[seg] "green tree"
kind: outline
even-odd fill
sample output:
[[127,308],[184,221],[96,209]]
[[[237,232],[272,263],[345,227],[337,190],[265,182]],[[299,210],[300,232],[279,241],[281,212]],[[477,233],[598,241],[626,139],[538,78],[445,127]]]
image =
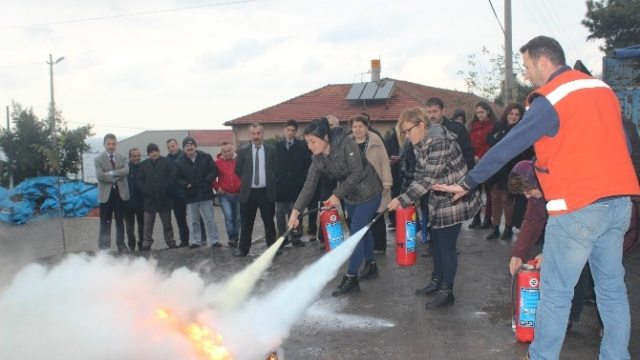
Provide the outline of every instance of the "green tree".
[[[468,70],[459,70],[457,74],[463,77],[468,91],[477,95],[498,105],[505,106],[504,101],[504,80],[505,66],[504,55],[493,53],[483,45],[480,55],[474,54],[468,54],[467,59]],[[533,85],[524,81],[521,77],[514,75],[512,94],[511,98],[516,102],[523,103],[528,95],[533,89]],[[516,69],[519,67],[520,56],[514,53],[513,62]]]
[[[34,113],[32,108],[25,109],[18,103],[14,102],[11,116],[13,123],[13,128],[10,132],[6,129],[0,131],[0,147],[5,154],[13,170],[14,181],[16,184],[29,177],[48,175],[56,175],[65,176],[77,173],[82,160],[81,154],[91,148],[85,142],[86,138],[92,135],[90,125],[71,130],[67,126],[60,113],[56,113],[56,130],[52,138],[49,120],[40,120]],[[2,173],[3,185],[6,185],[5,174],[9,170],[3,165]]]
[[606,53],[610,53],[613,49],[639,44],[640,42],[640,0],[602,0],[598,1],[591,0],[586,1],[587,9],[586,17],[581,23],[588,28],[591,33],[587,38],[588,40],[603,39],[606,43],[599,48]]

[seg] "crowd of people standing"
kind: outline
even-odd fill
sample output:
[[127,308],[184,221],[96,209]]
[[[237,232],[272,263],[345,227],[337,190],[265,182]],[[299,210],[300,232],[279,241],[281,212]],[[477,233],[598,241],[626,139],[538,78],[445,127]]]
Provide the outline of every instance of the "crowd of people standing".
[[[413,204],[420,209],[423,241],[429,241],[433,269],[424,287],[417,288],[416,295],[427,295],[426,309],[449,307],[455,300],[453,291],[457,265],[456,242],[464,222],[470,220],[469,228],[491,230],[486,240],[510,240],[525,216],[527,244],[537,241],[545,227],[543,256],[538,257],[543,279],[536,323],[536,337],[526,358],[540,359],[557,358],[564,338],[574,287],[590,262],[603,328],[601,358],[628,359],[629,313],[622,263],[622,240],[638,207],[628,197],[640,195],[637,173],[630,155],[639,142],[622,124],[619,105],[608,85],[566,66],[562,47],[554,40],[540,35],[521,48],[527,78],[539,88],[527,98],[528,111],[520,104],[508,104],[499,119],[490,103],[478,101],[467,127],[465,112],[455,111],[449,120],[444,115],[444,104],[440,98],[429,98],[423,106],[403,110],[391,135],[384,138],[373,128],[366,112],[348,118],[348,131],[337,125],[335,115],[314,120],[303,130],[304,142],[296,137],[299,128],[295,119],[285,122],[282,140],[274,145],[264,141],[264,128],[257,122],[249,126],[250,144],[236,152],[232,144],[224,143],[215,161],[211,155],[198,150],[195,138],[185,137],[180,148],[176,139],[167,139],[168,157],[161,156],[158,145],[151,143],[146,148],[148,159],[141,161],[140,149],[130,149],[128,158],[116,152],[116,136],[108,133],[104,138],[105,151],[94,160],[99,185],[100,213],[99,249],[110,249],[111,221],[116,222],[116,246],[119,252],[148,251],[154,241],[152,235],[156,214],[160,215],[166,247],[221,247],[212,201],[217,192],[225,219],[228,245],[234,247],[233,256],[246,257],[250,250],[255,219],[259,208],[268,247],[276,241],[276,236],[290,229],[288,243],[295,247],[304,247],[303,211],[320,205],[344,209],[352,235],[382,213]],[[360,290],[360,281],[376,279],[379,273],[374,254],[387,251],[385,218],[380,215],[358,244],[333,295],[338,296]],[[523,261],[523,244],[516,247],[508,265],[512,274]],[[179,229],[180,243],[175,240],[170,215],[173,210]],[[317,230],[315,218],[309,218],[308,229],[313,235]],[[606,153],[593,143],[607,144]],[[525,212],[528,197],[531,208]]]

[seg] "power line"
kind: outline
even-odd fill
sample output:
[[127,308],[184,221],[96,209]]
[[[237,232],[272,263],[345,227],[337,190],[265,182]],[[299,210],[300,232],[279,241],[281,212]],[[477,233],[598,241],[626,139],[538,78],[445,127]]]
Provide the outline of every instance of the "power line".
[[119,14],[108,16],[72,19],[25,25],[18,25],[4,26],[0,27],[0,30],[26,28],[31,27],[57,25],[72,23],[88,22],[97,21],[101,21],[132,16],[141,16],[152,15],[175,12],[192,10],[197,9],[211,7],[215,7],[233,5],[253,2],[258,0],[234,0],[236,1],[231,1],[219,3],[212,3],[187,7],[173,8],[169,9],[153,10],[140,12]]
[[496,19],[501,29],[503,34],[505,34],[506,33],[501,22],[500,21],[493,5],[491,0],[488,0],[491,8]]

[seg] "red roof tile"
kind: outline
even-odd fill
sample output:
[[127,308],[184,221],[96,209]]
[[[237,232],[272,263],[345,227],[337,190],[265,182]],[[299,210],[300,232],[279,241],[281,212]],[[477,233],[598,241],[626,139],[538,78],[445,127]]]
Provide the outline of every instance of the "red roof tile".
[[199,146],[219,146],[224,142],[228,142],[233,143],[234,134],[232,130],[189,130],[189,136],[192,136],[196,141]]
[[401,80],[386,78],[382,80],[397,82],[390,98],[386,100],[365,101],[359,100],[346,100],[347,95],[353,84],[342,84],[328,85],[270,107],[258,111],[226,122],[225,125],[237,125],[255,122],[266,123],[280,123],[290,119],[306,122],[329,114],[333,114],[343,121],[360,112],[365,111],[369,114],[372,121],[389,120],[396,120],[402,111],[410,107],[423,106],[425,101],[431,97],[438,97],[442,99],[450,115],[457,108],[464,108],[468,115],[472,114],[475,103],[483,99],[473,94],[428,86]]

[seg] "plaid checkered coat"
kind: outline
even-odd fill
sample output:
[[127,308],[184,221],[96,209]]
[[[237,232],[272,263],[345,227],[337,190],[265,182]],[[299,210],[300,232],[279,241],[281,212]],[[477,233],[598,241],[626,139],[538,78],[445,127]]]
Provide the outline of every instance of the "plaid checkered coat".
[[405,206],[418,200],[422,195],[429,193],[428,199],[429,215],[429,226],[440,228],[451,226],[462,222],[474,216],[480,208],[481,202],[478,192],[474,191],[453,203],[451,193],[443,192],[436,192],[431,190],[432,184],[456,184],[468,171],[460,148],[456,140],[456,135],[439,124],[431,124],[424,139],[413,147],[417,161],[414,180],[409,186],[405,193],[401,194],[398,199]]

